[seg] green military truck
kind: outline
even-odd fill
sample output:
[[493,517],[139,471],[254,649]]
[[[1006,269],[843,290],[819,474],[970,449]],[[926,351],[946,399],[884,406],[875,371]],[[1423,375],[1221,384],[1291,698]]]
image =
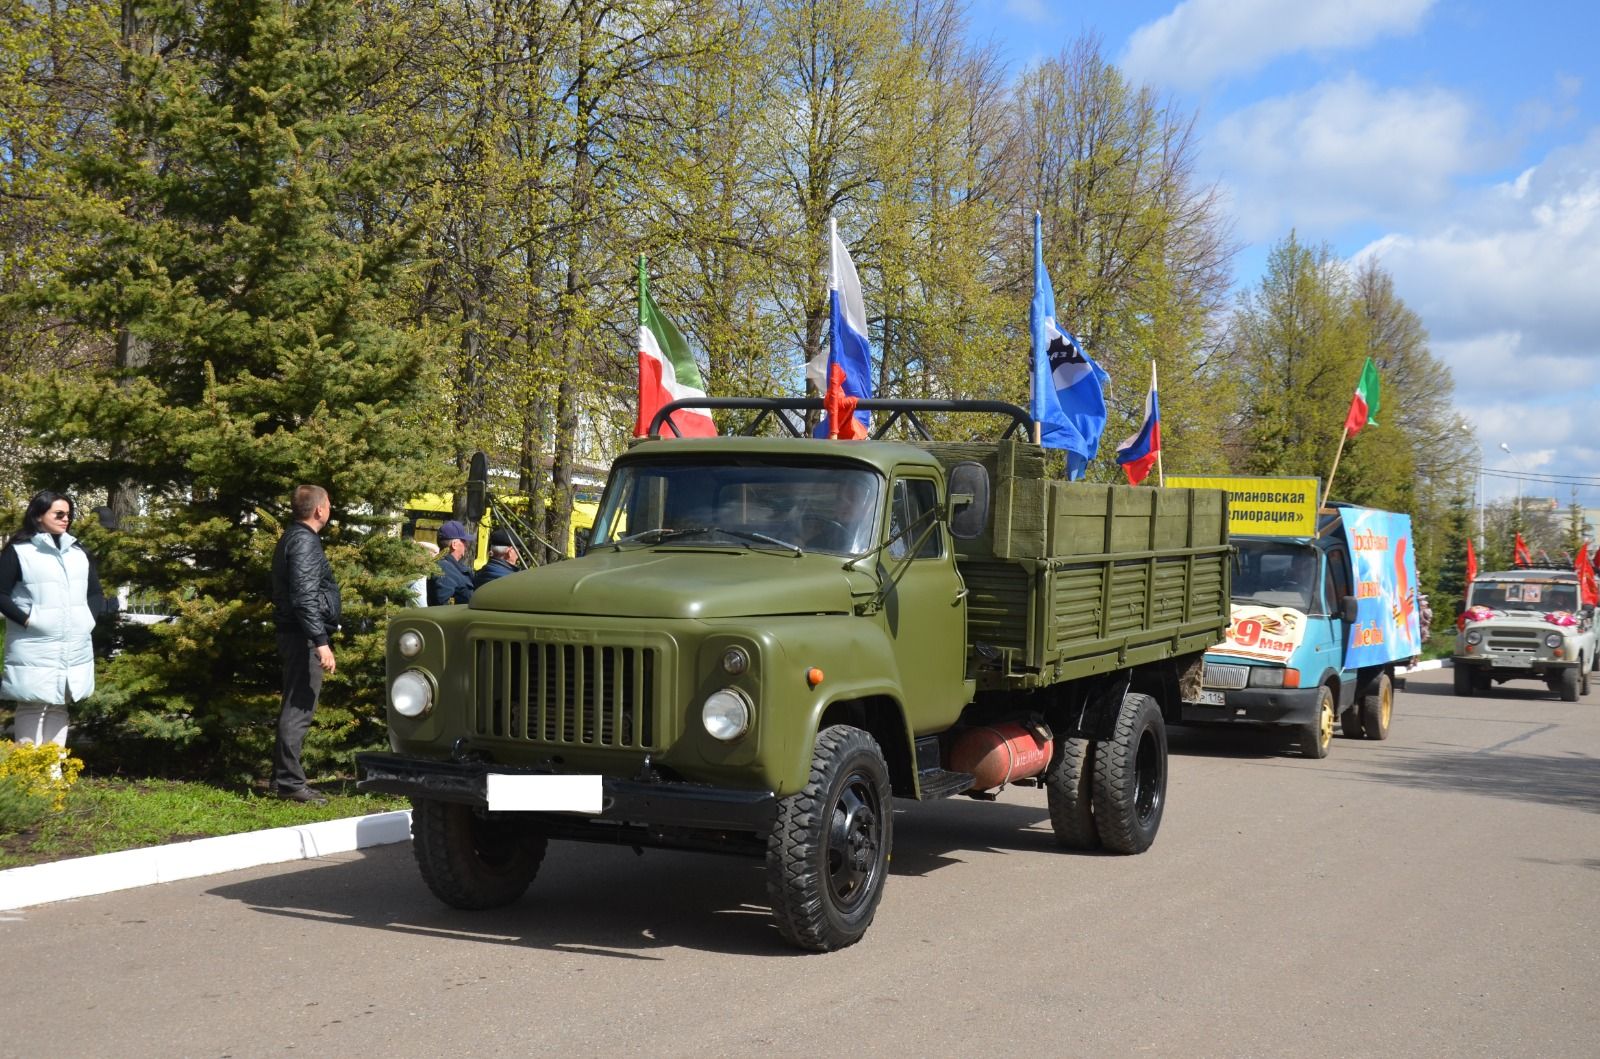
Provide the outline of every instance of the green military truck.
[[[411,797],[414,854],[429,889],[455,908],[488,908],[516,901],[533,881],[551,839],[740,853],[765,858],[772,911],[787,941],[820,952],[855,943],[871,923],[890,869],[894,798],[988,797],[1008,783],[1044,787],[1054,833],[1064,847],[1138,854],[1153,842],[1163,813],[1167,775],[1166,723],[1201,684],[1203,655],[1228,629],[1230,558],[1223,493],[1050,481],[1023,410],[991,402],[862,401],[881,421],[873,440],[840,443],[803,437],[802,412],[820,407],[815,399],[719,399],[697,405],[752,410],[748,433],[700,440],[655,436],[676,405],[613,466],[585,556],[509,576],[478,589],[470,606],[401,610],[387,628],[390,752],[360,754],[361,788]],[[924,424],[936,415],[947,422],[1009,422],[998,442],[934,442]],[[883,440],[896,425],[914,441]]]

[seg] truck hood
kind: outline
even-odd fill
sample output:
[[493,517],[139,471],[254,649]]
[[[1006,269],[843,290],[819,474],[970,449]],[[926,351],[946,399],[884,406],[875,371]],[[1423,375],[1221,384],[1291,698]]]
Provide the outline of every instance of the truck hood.
[[713,618],[850,612],[855,592],[864,596],[877,586],[869,575],[843,571],[841,558],[830,555],[795,556],[769,551],[675,547],[637,548],[601,549],[583,557],[516,573],[488,583],[473,594],[471,609],[581,616],[631,616],[645,618]]

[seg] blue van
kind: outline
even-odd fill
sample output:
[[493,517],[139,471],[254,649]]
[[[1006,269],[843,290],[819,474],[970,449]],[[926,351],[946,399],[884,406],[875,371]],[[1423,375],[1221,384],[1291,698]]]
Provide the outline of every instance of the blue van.
[[1227,639],[1206,653],[1201,687],[1185,697],[1181,716],[1184,724],[1237,724],[1285,727],[1295,730],[1303,757],[1325,758],[1330,750],[1336,715],[1347,738],[1387,739],[1392,717],[1396,666],[1414,658],[1421,651],[1416,569],[1409,516],[1338,503],[1320,513],[1316,537],[1234,536],[1230,542],[1238,549],[1232,588],[1232,616]]

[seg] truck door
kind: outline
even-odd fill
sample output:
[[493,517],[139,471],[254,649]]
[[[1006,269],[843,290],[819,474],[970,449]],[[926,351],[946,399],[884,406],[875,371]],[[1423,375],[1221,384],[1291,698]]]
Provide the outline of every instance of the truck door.
[[1343,672],[1345,653],[1351,629],[1342,617],[1342,599],[1353,592],[1348,553],[1342,545],[1335,545],[1325,552],[1325,568],[1322,587],[1322,613],[1328,616],[1327,654],[1317,656],[1328,667]]
[[[905,572],[885,598],[882,616],[895,645],[908,722],[918,734],[949,725],[964,706],[966,602],[963,586],[952,560],[947,530],[940,513],[938,484],[933,478],[897,475],[891,487],[890,535],[916,526],[886,549],[880,575],[887,577],[916,548]],[[925,519],[932,519],[933,531],[917,545]]]

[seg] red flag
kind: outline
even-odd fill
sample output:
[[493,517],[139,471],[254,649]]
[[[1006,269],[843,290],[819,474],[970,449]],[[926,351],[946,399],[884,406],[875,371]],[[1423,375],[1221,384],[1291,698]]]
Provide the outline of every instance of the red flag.
[[1466,580],[1468,587],[1476,579],[1478,567],[1472,540],[1469,535],[1466,544]]
[[1513,556],[1514,565],[1520,567],[1528,567],[1533,565],[1533,560],[1528,548],[1519,531],[1515,536]]
[[1590,606],[1600,603],[1600,586],[1597,586],[1595,574],[1587,549],[1580,546],[1575,564],[1575,568],[1579,578],[1581,604],[1585,606]]
[[846,373],[844,368],[835,361],[831,368],[828,388],[824,400],[828,426],[828,437],[846,440],[861,440],[867,437],[866,429],[854,415],[858,399],[847,394],[844,389]]

